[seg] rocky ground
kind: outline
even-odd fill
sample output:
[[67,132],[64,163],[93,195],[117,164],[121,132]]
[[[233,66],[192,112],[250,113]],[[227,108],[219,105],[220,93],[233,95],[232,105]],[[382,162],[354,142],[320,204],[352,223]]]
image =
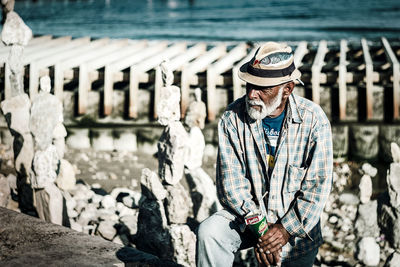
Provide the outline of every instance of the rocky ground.
[[[358,186],[362,175],[367,173],[372,177],[373,187],[372,199],[376,199],[386,188],[386,166],[381,166],[377,169],[371,166],[353,162],[335,164],[333,191],[327,204],[322,217],[323,227],[323,234],[325,241],[319,252],[317,266],[362,266],[356,256],[356,244],[358,239],[355,227],[358,206],[360,202],[358,195]],[[150,154],[135,152],[102,152],[91,150],[69,150],[65,154],[65,159],[69,161],[75,169],[77,181],[81,181],[97,192],[111,193],[114,188],[126,188],[140,193],[140,178],[143,167],[155,170],[158,165],[156,157]],[[14,173],[13,164],[13,156],[11,150],[6,145],[0,145],[1,168],[0,172],[6,176]],[[383,266],[388,256],[393,253],[383,233],[374,240],[380,245],[380,260],[379,266]],[[235,266],[256,266],[250,250],[238,254]],[[204,169],[213,180],[215,176],[215,156],[210,155],[204,159]],[[8,208],[17,210],[17,204],[13,201],[9,201]],[[117,239],[118,242],[126,243],[123,240]],[[183,178],[183,187],[187,187]]]

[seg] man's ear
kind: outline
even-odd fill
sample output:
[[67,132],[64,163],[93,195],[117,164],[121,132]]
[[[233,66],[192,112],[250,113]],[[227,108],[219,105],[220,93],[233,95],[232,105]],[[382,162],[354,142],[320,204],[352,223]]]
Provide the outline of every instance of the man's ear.
[[290,82],[285,85],[283,94],[285,97],[289,97],[292,92],[293,92],[295,85],[293,81]]

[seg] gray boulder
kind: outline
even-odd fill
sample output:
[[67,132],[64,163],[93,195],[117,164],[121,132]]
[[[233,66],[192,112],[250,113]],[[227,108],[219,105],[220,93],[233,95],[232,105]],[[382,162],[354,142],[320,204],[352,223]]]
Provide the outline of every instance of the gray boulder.
[[165,203],[165,208],[167,217],[170,224],[182,224],[186,223],[190,211],[193,205],[186,190],[185,190],[181,184],[177,184],[173,186],[166,186],[167,192],[168,192],[167,197]]
[[187,146],[188,139],[188,135],[181,122],[177,121],[169,123],[165,129],[158,142],[158,153],[159,171],[159,175],[163,182],[165,182],[171,185],[175,185],[182,179],[183,175],[184,165],[187,158],[188,151]]
[[368,266],[376,266],[379,264],[380,258],[380,248],[373,237],[363,237],[358,244],[358,249],[357,258],[364,264]]
[[61,158],[60,163],[60,168],[59,173],[56,180],[57,186],[61,189],[65,191],[67,191],[71,190],[75,188],[76,180],[74,167],[66,160]]
[[30,128],[33,135],[35,139],[36,145],[40,150],[44,150],[52,143],[53,137],[53,132],[57,125],[63,121],[63,109],[62,104],[59,99],[55,96],[45,91],[41,91],[34,99],[32,103],[30,119]]
[[382,204],[382,208],[377,210],[379,210],[379,214],[378,221],[382,231],[385,235],[386,238],[391,246],[392,247],[396,249],[400,249],[400,213],[390,206],[391,205],[386,204]]
[[400,208],[400,163],[392,163],[390,166],[390,171],[388,171],[387,178],[388,189],[390,198],[390,202],[393,207],[399,210]]
[[11,11],[7,13],[6,20],[3,27],[1,34],[1,38],[4,44],[9,45],[18,44],[16,45],[26,46],[33,35],[31,30],[24,22],[15,11]]
[[191,266],[195,267],[196,265],[195,261],[196,245],[195,247],[196,241],[196,236],[190,229],[187,225],[181,225],[173,224],[170,228],[171,239],[174,250],[174,254],[173,261],[184,266]]
[[339,202],[343,204],[350,205],[354,205],[354,206],[359,204],[360,200],[359,199],[355,194],[351,193],[341,193],[339,197]]
[[114,226],[115,223],[111,221],[102,221],[98,226],[97,231],[102,237],[108,240],[112,241],[115,236],[117,233],[117,231]]
[[7,207],[10,195],[10,186],[9,186],[7,177],[6,177],[2,174],[0,174],[0,207]]
[[147,168],[146,168],[142,170],[141,181],[142,194],[147,198],[151,200],[163,200],[167,196],[167,192],[164,188],[161,182],[156,173]]
[[376,200],[374,200],[364,204],[360,204],[358,208],[358,215],[355,226],[357,233],[358,237],[378,237],[380,233],[380,230],[378,225],[377,210],[377,206],[378,204]]
[[136,215],[128,215],[121,217],[120,217],[119,221],[127,227],[128,227],[129,231],[131,235],[135,235],[137,233],[138,227],[138,217],[139,213],[138,212],[134,214]]
[[6,119],[9,128],[13,136],[16,136],[16,134],[22,135],[30,133],[29,123],[30,115],[31,102],[27,94],[20,94],[22,95],[15,96],[9,99],[5,100],[1,102],[1,108]]
[[221,208],[221,206],[217,197],[216,187],[212,179],[208,175],[202,168],[198,168],[191,170],[185,170],[185,174],[190,190],[190,194],[193,204],[193,210],[194,216],[199,223]]
[[400,262],[400,252],[394,252],[393,254],[389,256],[384,266],[387,267],[398,267]]

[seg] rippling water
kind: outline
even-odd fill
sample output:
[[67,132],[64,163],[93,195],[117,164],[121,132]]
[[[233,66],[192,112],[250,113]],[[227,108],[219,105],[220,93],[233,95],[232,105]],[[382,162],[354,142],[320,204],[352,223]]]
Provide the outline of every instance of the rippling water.
[[358,39],[362,37],[375,38],[382,36],[399,39],[400,35],[400,0],[280,0],[273,1],[251,0],[141,0],[115,0],[59,1],[41,0],[34,2],[26,1],[17,1],[15,9],[36,34],[71,35],[75,37],[82,36],[122,38],[172,39],[199,40],[233,41],[240,40],[294,40],[318,40],[322,39],[337,40],[341,38]]

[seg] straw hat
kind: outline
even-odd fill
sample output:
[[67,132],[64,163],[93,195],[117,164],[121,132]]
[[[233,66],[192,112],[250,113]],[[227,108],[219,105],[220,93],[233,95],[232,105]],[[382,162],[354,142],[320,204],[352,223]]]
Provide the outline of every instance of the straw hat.
[[300,80],[301,72],[294,66],[294,59],[291,47],[284,44],[273,42],[267,42],[257,49],[256,53],[250,61],[241,66],[238,72],[239,78],[246,82],[260,86],[273,86],[292,81],[303,83]]

